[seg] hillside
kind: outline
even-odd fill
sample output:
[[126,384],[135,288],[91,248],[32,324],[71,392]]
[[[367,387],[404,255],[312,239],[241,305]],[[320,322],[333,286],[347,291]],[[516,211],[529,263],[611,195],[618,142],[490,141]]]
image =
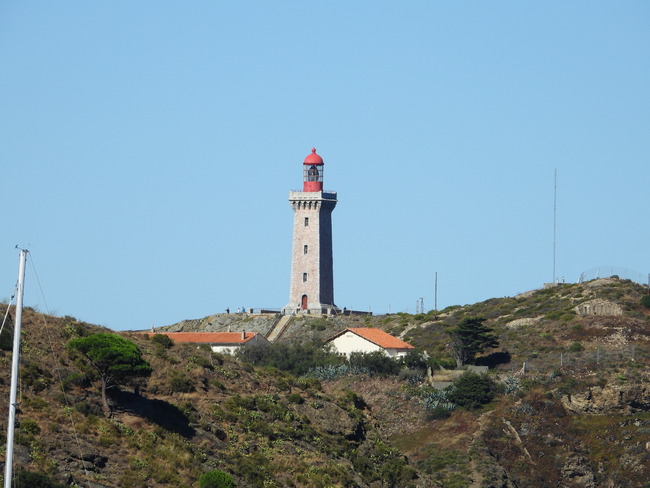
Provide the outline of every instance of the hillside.
[[[85,376],[70,358],[64,346],[73,338],[104,329],[66,317],[50,317],[31,310],[24,310],[21,397],[15,463],[68,485],[95,487],[195,487],[201,473],[215,468],[231,474],[238,487],[406,487],[413,486],[476,487],[647,487],[650,452],[650,309],[641,304],[645,288],[628,281],[608,279],[551,288],[420,315],[401,314],[366,317],[304,318],[294,320],[278,340],[285,344],[318,342],[344,327],[376,326],[407,340],[443,366],[451,359],[447,331],[465,317],[483,316],[499,336],[500,347],[477,361],[491,366],[490,378],[501,387],[493,401],[475,410],[456,409],[443,416],[426,407],[422,393],[431,389],[421,377],[345,375],[329,380],[297,378],[277,369],[254,367],[194,346],[178,344],[166,349],[141,334],[122,333],[138,345],[154,370],[150,378],[135,389],[126,387],[112,392],[113,417],[103,418],[97,382]],[[172,330],[271,330],[273,319],[232,315],[218,315],[168,327]],[[8,398],[10,353],[3,333],[0,360],[5,366],[0,374],[0,397]],[[0,408],[0,421],[6,422],[7,407]]]

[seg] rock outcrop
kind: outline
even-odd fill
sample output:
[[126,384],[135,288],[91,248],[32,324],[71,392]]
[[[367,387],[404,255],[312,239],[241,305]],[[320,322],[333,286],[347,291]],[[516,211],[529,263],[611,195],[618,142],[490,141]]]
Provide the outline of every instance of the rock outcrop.
[[590,315],[611,316],[619,316],[623,315],[623,309],[619,304],[609,301],[601,299],[594,299],[582,303],[573,308],[576,314],[586,316]]
[[613,384],[602,387],[594,386],[583,392],[563,395],[561,399],[563,406],[572,413],[581,414],[606,415],[611,413],[628,414],[650,411],[650,386],[646,384]]
[[199,319],[188,319],[169,326],[159,328],[168,332],[223,332],[230,331],[237,332],[243,330],[251,332],[257,332],[265,335],[272,329],[273,325],[278,318],[276,314],[262,315],[253,315],[239,313],[215,314]]
[[565,462],[561,469],[561,474],[565,480],[571,482],[573,486],[588,488],[596,488],[595,476],[589,465],[589,460],[584,457],[577,454],[572,454]]

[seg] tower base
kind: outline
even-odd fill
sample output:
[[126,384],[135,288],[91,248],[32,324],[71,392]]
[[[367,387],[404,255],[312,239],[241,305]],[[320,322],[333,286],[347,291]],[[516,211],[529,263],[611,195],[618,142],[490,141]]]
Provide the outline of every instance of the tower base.
[[336,305],[328,304],[309,304],[308,308],[303,308],[297,303],[289,303],[283,308],[281,313],[284,315],[336,315],[342,312]]

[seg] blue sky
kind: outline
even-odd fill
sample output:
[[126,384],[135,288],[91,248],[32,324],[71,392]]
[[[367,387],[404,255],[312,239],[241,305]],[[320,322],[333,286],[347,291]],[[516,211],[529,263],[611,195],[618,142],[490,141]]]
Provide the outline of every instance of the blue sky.
[[122,330],[164,325],[240,307],[282,307],[288,302],[292,219],[287,193],[302,186],[301,164],[314,145],[325,161],[325,188],[338,192],[339,203],[333,215],[335,300],[339,306],[382,313],[414,310],[419,296],[427,310],[434,306],[434,276],[438,273],[438,308],[512,295],[539,287],[553,279],[553,215],[554,173],[557,168],[556,276],[575,282],[584,270],[617,265],[647,277],[650,230],[645,217],[650,204],[650,3],[644,1],[330,2],[121,1],[3,2],[0,11],[0,192],[4,208],[0,238],[0,299],[10,297],[17,276],[18,246],[30,248],[25,303],[39,309]]

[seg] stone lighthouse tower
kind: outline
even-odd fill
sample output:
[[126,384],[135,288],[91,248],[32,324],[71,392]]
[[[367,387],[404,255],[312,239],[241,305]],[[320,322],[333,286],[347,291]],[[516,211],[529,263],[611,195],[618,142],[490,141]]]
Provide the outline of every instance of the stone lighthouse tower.
[[333,281],[332,233],[331,214],[337,203],[337,193],[323,191],[323,177],[324,165],[323,160],[313,148],[311,154],[306,157],[303,164],[303,191],[289,191],[289,201],[294,214],[290,290],[290,300],[282,312],[286,314],[300,313],[329,314],[338,310],[334,303]]

